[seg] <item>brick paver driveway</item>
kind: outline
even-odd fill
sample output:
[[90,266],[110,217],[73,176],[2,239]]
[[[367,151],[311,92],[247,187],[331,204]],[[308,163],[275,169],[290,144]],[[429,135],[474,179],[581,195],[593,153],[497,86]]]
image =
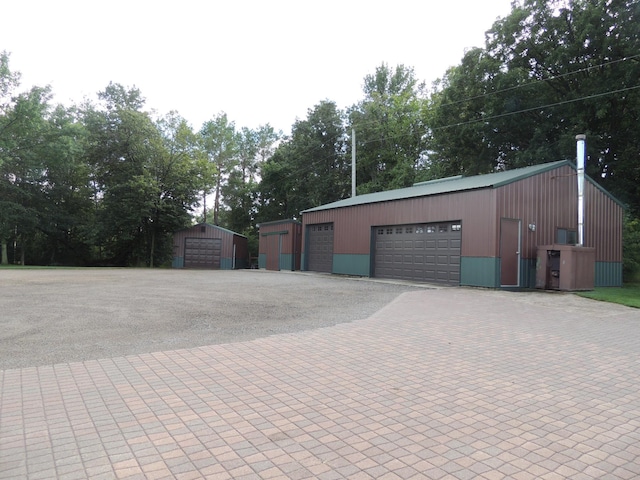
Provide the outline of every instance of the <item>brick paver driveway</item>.
[[583,299],[570,294],[516,293],[454,288],[406,292],[370,318],[319,329],[283,334],[245,342],[29,368],[0,371],[0,478],[185,478],[317,478],[390,479],[423,478],[481,479],[640,478],[640,311]]

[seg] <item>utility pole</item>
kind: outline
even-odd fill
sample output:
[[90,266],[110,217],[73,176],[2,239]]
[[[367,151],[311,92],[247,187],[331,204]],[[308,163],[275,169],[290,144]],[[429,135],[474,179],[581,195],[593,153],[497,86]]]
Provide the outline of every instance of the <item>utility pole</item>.
[[355,197],[356,195],[356,136],[355,127],[352,130],[352,195],[350,196]]

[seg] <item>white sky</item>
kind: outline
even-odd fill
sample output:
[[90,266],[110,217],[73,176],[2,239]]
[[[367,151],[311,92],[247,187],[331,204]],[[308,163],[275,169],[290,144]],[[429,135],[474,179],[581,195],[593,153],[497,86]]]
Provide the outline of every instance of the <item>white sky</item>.
[[307,110],[323,99],[334,100],[342,110],[361,100],[363,78],[384,61],[394,68],[398,63],[414,68],[418,79],[426,81],[428,86],[451,66],[458,65],[467,47],[484,46],[484,34],[498,17],[505,17],[510,11],[511,0],[398,0],[385,2],[353,0],[294,1],[280,0],[190,0],[172,1],[113,0],[101,2],[85,0],[6,0],[0,8],[0,50],[10,52],[10,69],[22,72],[21,92],[35,85],[52,85],[54,102],[69,105],[87,96],[92,99],[112,81],[128,87],[136,85],[147,100],[147,108],[163,114],[176,109],[196,130],[222,110],[237,126],[255,128],[266,122],[288,134],[296,118],[306,119]]

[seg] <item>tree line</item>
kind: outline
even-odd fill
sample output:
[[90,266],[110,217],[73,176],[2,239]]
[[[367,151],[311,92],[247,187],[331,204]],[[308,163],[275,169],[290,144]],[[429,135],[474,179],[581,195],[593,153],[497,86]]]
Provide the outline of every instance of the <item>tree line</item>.
[[363,99],[342,111],[332,100],[323,100],[308,110],[306,118],[296,120],[287,136],[267,125],[254,130],[237,126],[221,112],[195,130],[175,111],[157,119],[145,110],[141,91],[111,83],[98,96],[98,101],[67,107],[50,105],[49,87],[18,93],[19,75],[10,71],[8,53],[0,55],[0,240],[3,262],[53,264],[162,265],[171,257],[171,234],[199,219],[248,235],[253,255],[257,253],[256,223],[299,216],[304,209],[348,197],[351,191],[351,154],[355,147],[357,159],[357,190],[359,194],[409,186],[415,182],[459,174],[472,175],[575,157],[575,134],[587,134],[587,174],[627,205],[624,246],[626,271],[640,266],[640,139],[636,127],[640,110],[640,4],[634,0],[521,0],[513,3],[510,15],[496,21],[486,33],[485,47],[467,50],[460,62],[429,87],[407,66],[382,64],[363,80]]
[[279,135],[268,125],[255,129],[237,129],[224,113],[217,114],[196,131],[174,111],[157,119],[144,110],[144,98],[139,90],[111,83],[98,96],[98,101],[70,107],[50,106],[50,89],[36,87],[27,92],[13,94],[19,83],[19,74],[10,72],[8,55],[5,51],[0,57],[0,237],[2,262],[56,265],[159,265],[167,262],[171,252],[171,234],[192,224],[197,209],[211,195],[215,205],[210,209],[211,221],[243,233],[250,228],[257,164],[271,154]]

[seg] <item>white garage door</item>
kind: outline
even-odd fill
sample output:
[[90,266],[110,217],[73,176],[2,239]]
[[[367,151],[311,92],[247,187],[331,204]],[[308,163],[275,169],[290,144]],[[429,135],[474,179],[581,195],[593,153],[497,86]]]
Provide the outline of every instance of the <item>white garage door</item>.
[[441,222],[439,223],[384,226],[374,228],[375,246],[374,276],[380,278],[398,279],[452,285],[459,285],[460,273],[461,222]]

